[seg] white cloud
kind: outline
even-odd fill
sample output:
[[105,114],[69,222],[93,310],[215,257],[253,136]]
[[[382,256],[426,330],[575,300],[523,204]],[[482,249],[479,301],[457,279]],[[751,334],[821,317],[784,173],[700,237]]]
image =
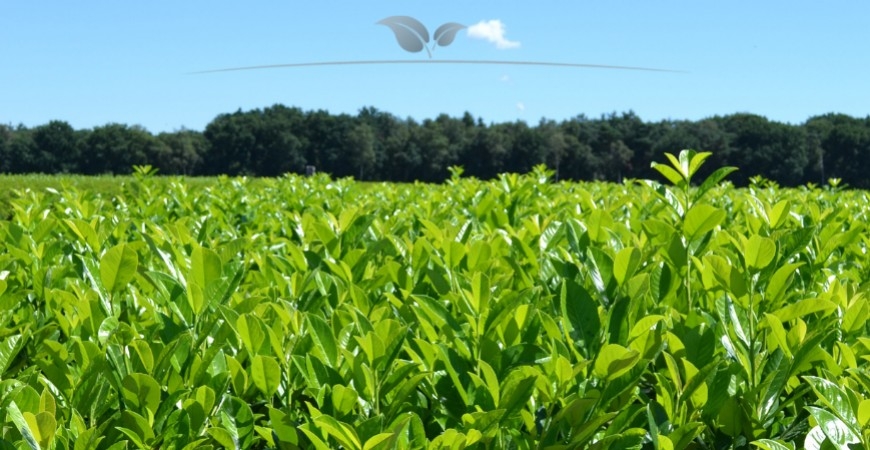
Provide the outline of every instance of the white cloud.
[[520,47],[520,42],[508,40],[505,36],[505,25],[498,19],[492,19],[494,20],[482,21],[467,28],[468,37],[479,39],[483,39],[495,44],[497,49],[508,49]]
[[517,110],[522,112],[523,111],[525,110],[525,104],[522,102],[517,102],[516,105]]
[[500,81],[507,83],[511,81],[511,80],[509,76],[505,74],[501,76]]

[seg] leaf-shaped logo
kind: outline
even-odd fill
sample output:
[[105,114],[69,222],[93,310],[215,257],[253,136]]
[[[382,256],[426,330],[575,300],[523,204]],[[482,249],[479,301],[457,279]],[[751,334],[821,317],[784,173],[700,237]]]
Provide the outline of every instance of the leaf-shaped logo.
[[452,22],[441,25],[435,32],[432,38],[436,41],[437,45],[444,46],[450,45],[453,41],[458,31],[467,28],[466,26]]
[[399,44],[404,50],[414,53],[419,52],[425,49],[431,58],[431,53],[426,45],[429,41],[429,33],[425,26],[417,20],[408,16],[391,16],[376,22],[380,24],[388,26],[394,33]]

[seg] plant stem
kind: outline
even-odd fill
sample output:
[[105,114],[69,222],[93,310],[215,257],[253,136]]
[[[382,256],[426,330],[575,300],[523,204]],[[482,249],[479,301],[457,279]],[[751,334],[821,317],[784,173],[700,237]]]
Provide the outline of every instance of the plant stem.
[[686,313],[687,321],[691,312],[692,306],[691,274],[692,261],[691,246],[690,239],[685,234],[685,220],[692,205],[690,205],[690,180],[687,180],[684,192],[685,198],[685,204],[683,214],[681,219],[683,228],[683,234],[686,239],[686,269],[685,284],[687,299],[687,309]]
[[756,384],[756,357],[755,353],[756,341],[756,325],[754,304],[753,300],[755,296],[756,284],[754,276],[751,281],[751,290],[749,294],[749,309],[748,313],[749,327],[749,336],[750,378],[751,376],[750,387],[755,390]]

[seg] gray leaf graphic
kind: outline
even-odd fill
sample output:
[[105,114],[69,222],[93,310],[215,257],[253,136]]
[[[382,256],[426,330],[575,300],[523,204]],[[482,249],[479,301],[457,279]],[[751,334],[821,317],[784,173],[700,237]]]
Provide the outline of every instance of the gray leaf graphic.
[[458,31],[459,31],[468,27],[458,23],[450,22],[442,25],[437,29],[433,35],[433,39],[441,46],[448,46],[453,42]]
[[425,48],[428,49],[425,45],[429,42],[429,33],[425,26],[417,20],[408,16],[391,16],[377,22],[377,24],[387,25],[393,31],[400,46],[405,50],[409,52],[419,52]]

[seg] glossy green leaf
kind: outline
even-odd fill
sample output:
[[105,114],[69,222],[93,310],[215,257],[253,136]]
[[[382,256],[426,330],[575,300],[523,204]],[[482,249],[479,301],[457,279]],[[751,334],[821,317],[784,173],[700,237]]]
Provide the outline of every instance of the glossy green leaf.
[[138,411],[144,415],[147,410],[152,414],[156,413],[161,402],[162,392],[161,387],[154,378],[146,374],[134,373],[124,377],[122,384],[122,395],[125,402],[133,409]]
[[315,343],[325,357],[328,364],[335,364],[338,356],[337,345],[332,330],[323,318],[317,315],[309,314],[306,319],[313,332],[311,335]]
[[859,436],[854,432],[840,419],[833,414],[823,409],[810,406],[805,407],[818,424],[818,426],[824,434],[837,448],[844,449],[848,449],[850,444],[860,444],[861,440]]
[[614,259],[613,270],[613,274],[620,286],[624,285],[627,280],[634,274],[641,262],[641,253],[636,247],[626,247],[618,252]]
[[0,344],[0,379],[2,376],[14,359],[22,349],[22,335],[18,334],[5,338]]
[[745,244],[744,252],[744,256],[746,263],[749,268],[758,270],[766,268],[773,260],[776,255],[776,244],[772,239],[756,235],[752,235]]
[[574,342],[591,351],[598,348],[600,338],[599,332],[601,325],[597,306],[587,291],[580,285],[567,279],[562,285],[560,299],[561,315],[574,332],[571,336],[581,342]]
[[843,423],[851,428],[854,434],[859,434],[861,428],[858,423],[856,412],[858,408],[858,404],[852,404],[847,394],[841,387],[826,379],[814,376],[804,376],[803,378],[811,387],[822,403],[827,409],[835,414]]
[[12,401],[7,408],[7,414],[15,426],[24,438],[25,441],[31,450],[40,450],[40,445],[35,433],[31,426],[14,401]]
[[251,378],[254,384],[266,397],[270,397],[276,393],[281,379],[281,370],[279,364],[274,358],[261,355],[255,355],[251,362]]
[[816,298],[811,299],[805,299],[788,305],[773,312],[773,314],[780,319],[783,323],[812,314],[822,312],[827,312],[836,309],[837,305],[825,299]]
[[505,379],[500,388],[501,395],[498,405],[498,409],[504,410],[505,416],[510,416],[518,412],[528,402],[537,381],[538,373],[529,367],[524,366],[512,371]]
[[138,254],[129,245],[123,244],[119,244],[106,251],[100,260],[100,275],[103,285],[108,292],[115,292],[126,287],[135,275],[138,267]]
[[752,444],[761,449],[766,450],[796,450],[793,444],[785,442],[778,440],[765,439],[761,439],[752,442]]
[[683,226],[686,237],[691,241],[699,238],[711,231],[722,223],[726,216],[725,211],[706,204],[699,204],[691,208],[686,215]]
[[731,173],[738,170],[736,167],[725,166],[717,169],[701,183],[694,195],[694,202],[698,201],[709,191],[723,180]]
[[639,353],[616,344],[606,344],[599,352],[595,361],[593,373],[599,378],[607,380],[613,380],[626,373],[634,367],[640,359]]
[[669,181],[674,185],[679,185],[685,182],[684,177],[680,172],[671,167],[666,165],[653,162],[650,166],[661,174]]

